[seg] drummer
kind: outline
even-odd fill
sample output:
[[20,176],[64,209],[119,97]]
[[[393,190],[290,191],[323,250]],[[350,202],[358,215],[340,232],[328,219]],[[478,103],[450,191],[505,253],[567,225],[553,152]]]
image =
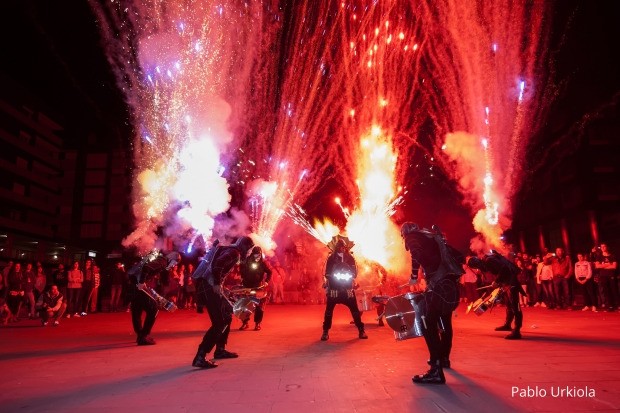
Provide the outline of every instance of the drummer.
[[361,316],[357,306],[356,297],[353,287],[354,281],[357,276],[357,269],[354,257],[350,253],[344,240],[340,238],[334,245],[334,249],[327,259],[325,270],[325,281],[327,296],[327,303],[324,316],[323,329],[323,333],[321,337],[321,341],[325,341],[329,339],[329,330],[332,325],[333,312],[336,304],[341,304],[345,305],[350,309],[354,322],[358,329],[360,339],[367,339],[368,337],[365,332],[364,324],[361,320]]
[[[258,288],[270,282],[272,271],[265,262],[263,256],[261,247],[255,246],[251,251],[247,260],[240,265],[240,270],[243,288]],[[264,307],[266,303],[266,296],[261,299],[254,313],[255,331],[261,330],[261,325],[264,315]],[[239,330],[244,330],[248,328],[249,316],[243,322]]]
[[[494,284],[504,289],[508,301],[506,307],[506,319],[504,324],[494,329],[497,331],[511,331],[511,333],[504,338],[510,340],[521,339],[521,330],[523,319],[523,314],[520,305],[519,294],[527,295],[526,294],[518,280],[517,276],[520,271],[518,267],[496,251],[492,250],[490,253],[485,255],[481,258],[472,257],[467,262],[469,267],[479,269],[484,273],[491,274],[496,277]],[[514,328],[512,328],[512,322],[514,318]]]
[[451,317],[458,304],[459,298],[457,282],[463,271],[461,265],[461,254],[446,243],[445,238],[439,229],[434,225],[431,230],[419,228],[417,224],[410,222],[405,222],[401,227],[401,233],[405,246],[411,255],[412,270],[410,284],[417,284],[420,274],[424,274],[427,286],[424,292],[415,295],[416,303],[419,307],[424,326],[423,333],[429,352],[430,357],[428,362],[430,369],[424,374],[415,375],[412,379],[415,384],[445,384],[444,368],[451,368],[450,357],[453,334]]

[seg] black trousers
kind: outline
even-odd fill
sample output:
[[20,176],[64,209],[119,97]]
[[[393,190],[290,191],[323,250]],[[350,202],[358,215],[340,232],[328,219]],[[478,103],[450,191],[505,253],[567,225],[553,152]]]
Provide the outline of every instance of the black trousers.
[[323,330],[329,330],[332,326],[333,313],[336,304],[342,304],[348,307],[353,318],[354,323],[359,330],[364,330],[364,324],[361,320],[361,314],[357,306],[357,299],[353,290],[350,297],[346,290],[332,290],[328,289],[327,296],[327,303],[325,313],[324,315]]
[[[153,300],[144,293],[135,287],[133,285],[130,293],[131,297],[131,311],[133,328],[139,339],[140,338],[145,337],[150,334],[155,322],[158,311],[155,301]],[[143,322],[142,320],[142,315],[143,311],[146,314]]]
[[507,300],[506,305],[506,317],[505,326],[511,326],[514,318],[515,324],[514,330],[519,331],[521,330],[523,319],[523,314],[520,305],[519,301],[520,287],[512,286],[507,292],[506,296]]
[[457,307],[459,300],[459,290],[455,281],[451,278],[445,278],[433,284],[432,288],[420,294],[416,300],[419,304],[420,311],[424,317],[424,338],[428,348],[430,361],[433,365],[438,361],[445,359],[449,359],[451,351],[453,338],[452,317],[452,313]]
[[224,349],[226,346],[232,320],[232,307],[224,297],[214,291],[212,287],[203,278],[196,281],[196,300],[206,306],[209,317],[211,321],[211,326],[206,332],[198,348],[199,353],[207,354],[215,347]]
[[434,312],[430,312],[426,317],[426,328],[424,334],[424,338],[429,351],[429,358],[433,366],[438,360],[449,359],[452,346],[453,335],[452,320],[452,312],[441,314]]

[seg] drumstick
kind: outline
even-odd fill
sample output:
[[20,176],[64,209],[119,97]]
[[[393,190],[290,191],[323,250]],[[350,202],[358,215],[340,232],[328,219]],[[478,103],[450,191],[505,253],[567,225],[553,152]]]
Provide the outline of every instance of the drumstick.
[[487,286],[484,286],[476,289],[476,290],[480,290],[492,288],[494,287],[491,285]]

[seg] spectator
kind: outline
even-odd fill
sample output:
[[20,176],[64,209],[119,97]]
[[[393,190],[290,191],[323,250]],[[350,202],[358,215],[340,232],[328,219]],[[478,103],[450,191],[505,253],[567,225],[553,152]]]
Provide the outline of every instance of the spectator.
[[195,294],[196,290],[195,286],[194,281],[190,275],[186,280],[185,285],[185,308],[189,309],[194,308],[196,307],[195,302]]
[[95,263],[92,267],[92,286],[90,294],[87,298],[87,301],[83,308],[87,309],[90,307],[90,313],[96,313],[97,311],[98,297],[99,289],[101,281],[100,270],[98,266]]
[[28,316],[31,320],[35,318],[35,305],[36,303],[34,294],[35,274],[33,270],[32,263],[27,263],[26,268],[23,274],[23,282],[24,296],[28,303]]
[[464,272],[463,276],[461,278],[461,282],[463,286],[464,298],[465,303],[472,303],[477,300],[478,296],[476,288],[478,278],[475,272],[466,264],[468,260],[472,256],[468,256],[466,260],[462,265]]
[[81,301],[82,286],[84,278],[83,272],[79,269],[79,262],[75,261],[72,269],[67,273],[68,283],[67,289],[68,289],[67,318],[71,318],[71,313],[74,313],[74,317],[80,317]]
[[8,282],[9,274],[13,267],[14,263],[13,261],[9,261],[5,267],[3,268],[2,275],[3,289],[6,293],[8,286]]
[[68,280],[67,273],[65,270],[64,266],[61,262],[53,273],[52,280],[53,278],[53,284],[57,286],[60,292],[63,296],[63,300],[65,301],[65,304],[68,304],[67,299],[68,301],[68,294],[67,290]]
[[591,263],[586,258],[586,254],[577,254],[578,261],[575,264],[575,270],[574,270],[576,282],[582,286],[585,306],[582,311],[592,310],[593,312],[597,312],[596,305],[596,300],[594,288],[592,268]]
[[536,298],[530,300],[530,303],[534,302],[533,306],[535,307],[542,306],[546,307],[546,304],[544,302],[543,297],[545,297],[542,284],[540,277],[543,265],[543,261],[539,253],[532,260],[532,267],[534,275],[533,277],[534,289],[534,297]]
[[601,289],[605,300],[607,311],[615,311],[617,308],[618,294],[617,277],[616,273],[618,268],[617,258],[608,250],[607,244],[600,244],[601,252],[597,259],[595,266],[598,271],[599,283]]
[[127,282],[127,278],[123,264],[121,262],[117,262],[115,268],[112,272],[111,283],[111,290],[110,309],[112,312],[116,312],[120,310],[121,302],[121,298],[123,286]]
[[553,272],[552,267],[553,257],[551,254],[547,254],[540,265],[539,272],[538,276],[542,284],[545,297],[547,304],[543,302],[542,306],[551,309],[556,309],[557,301],[555,295],[555,290],[553,284]]
[[569,279],[573,274],[573,267],[570,258],[567,256],[562,248],[556,248],[556,253],[552,260],[553,282],[556,302],[560,309],[566,308],[571,309],[572,301],[568,288],[569,284]]
[[23,278],[23,273],[20,263],[15,263],[12,267],[8,275],[8,285],[7,290],[8,290],[6,302],[10,313],[7,321],[11,321],[15,322],[19,320],[19,311],[20,311],[24,295]]
[[94,262],[90,259],[85,260],[85,265],[83,273],[84,278],[82,284],[82,297],[81,295],[82,304],[80,307],[81,311],[80,316],[86,316],[87,314],[90,299],[93,293],[94,283]]
[[41,321],[43,326],[48,325],[48,321],[51,317],[53,320],[53,325],[55,326],[59,325],[59,321],[66,309],[66,303],[64,303],[64,298],[56,285],[52,285],[48,292],[42,294],[39,298],[37,305],[41,313]]
[[42,263],[37,263],[34,287],[35,301],[38,301],[39,297],[43,294],[47,284],[47,277],[41,264]]
[[284,303],[284,296],[283,292],[284,282],[286,278],[286,273],[284,269],[278,261],[274,261],[272,279],[271,277],[272,285],[272,302],[282,304]]
[[517,275],[517,279],[520,285],[522,290],[526,294],[519,294],[519,302],[521,307],[526,307],[528,304],[528,297],[526,292],[527,290],[527,286],[529,282],[529,273],[527,272],[526,265],[527,265],[523,258],[524,254],[517,254],[516,258],[515,263],[519,270],[519,274]]

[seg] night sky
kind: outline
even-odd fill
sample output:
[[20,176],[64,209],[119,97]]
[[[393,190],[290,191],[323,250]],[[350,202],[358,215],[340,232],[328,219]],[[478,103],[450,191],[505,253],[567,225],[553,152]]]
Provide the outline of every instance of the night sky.
[[[47,106],[47,111],[67,129],[64,136],[69,145],[96,145],[102,142],[128,143],[133,135],[127,109],[99,43],[98,28],[87,1],[57,1],[5,0],[0,3],[0,23],[3,64],[0,70],[7,77],[14,80]],[[533,154],[539,156],[554,139],[572,139],[565,133],[586,114],[596,112],[602,107],[611,106],[613,110],[606,110],[605,116],[618,115],[617,105],[610,103],[618,100],[620,89],[620,45],[620,14],[614,1],[588,1],[558,1],[554,13],[553,44],[559,94],[552,106],[543,133],[537,139],[537,147]],[[398,214],[396,219],[411,219],[411,210],[425,226],[440,221],[448,234],[470,220],[468,213],[462,208],[455,208],[459,203],[459,196],[454,187],[441,173],[419,178],[407,201],[408,208]],[[337,181],[326,185],[325,194],[331,196],[338,191]],[[325,205],[318,199],[309,201],[308,210],[315,211]],[[455,244],[465,244],[470,235],[461,232]],[[333,211],[327,211],[327,215],[338,216],[335,206]],[[93,133],[100,136],[98,139],[86,138]]]

